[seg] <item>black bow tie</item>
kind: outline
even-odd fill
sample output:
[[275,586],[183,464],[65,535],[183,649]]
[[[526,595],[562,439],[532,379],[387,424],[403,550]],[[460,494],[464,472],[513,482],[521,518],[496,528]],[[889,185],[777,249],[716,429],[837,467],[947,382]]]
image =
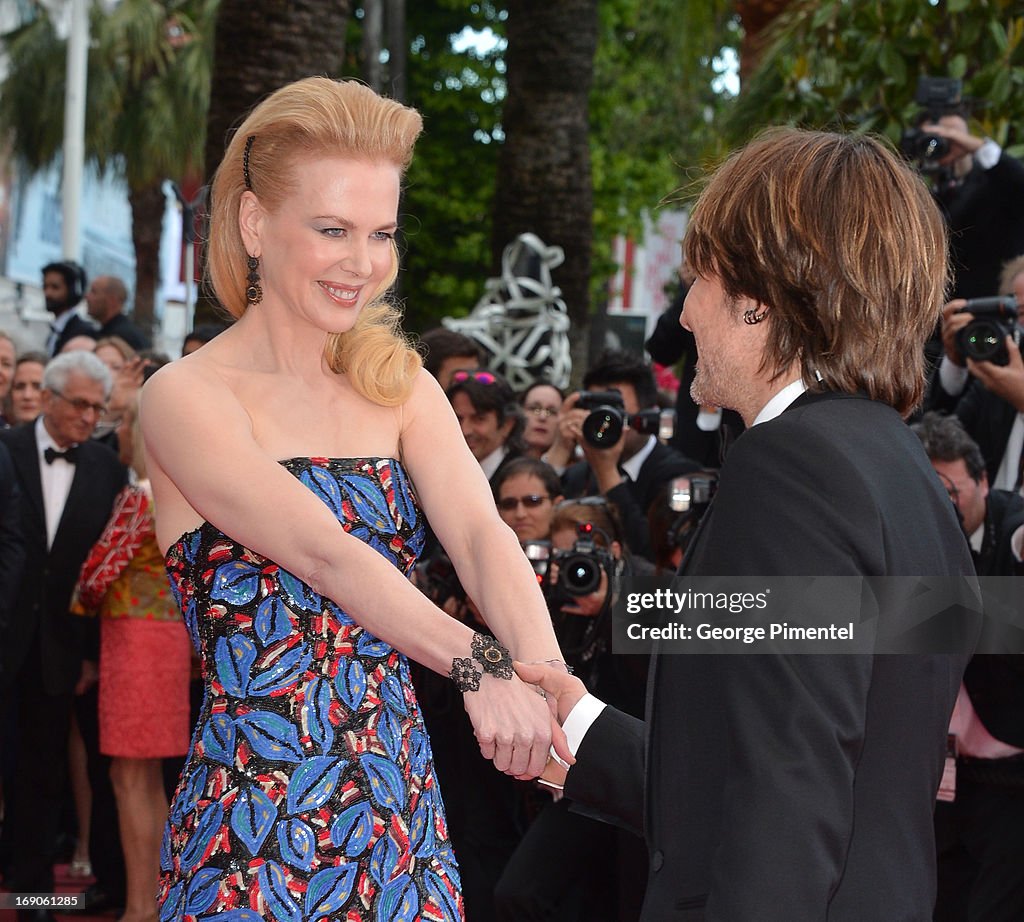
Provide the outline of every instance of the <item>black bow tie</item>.
[[77,460],[78,450],[77,446],[73,446],[63,451],[59,451],[51,447],[44,448],[44,458],[47,464],[51,464],[58,459],[62,459],[70,464],[74,464]]

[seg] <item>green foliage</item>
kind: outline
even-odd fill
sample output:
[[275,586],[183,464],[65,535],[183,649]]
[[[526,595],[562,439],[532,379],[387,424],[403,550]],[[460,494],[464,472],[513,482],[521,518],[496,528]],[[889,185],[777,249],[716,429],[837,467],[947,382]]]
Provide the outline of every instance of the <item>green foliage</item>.
[[917,112],[914,96],[919,75],[960,77],[964,82],[964,95],[974,100],[975,128],[1018,154],[1022,151],[1015,128],[1024,118],[1024,12],[1016,0],[889,0],[870,2],[839,0],[797,0],[772,29],[768,49],[758,70],[744,87],[736,107],[725,127],[730,142],[738,144],[769,123],[875,131],[895,141]]
[[[168,3],[155,0],[123,0],[108,13],[98,2],[90,8],[90,43],[86,92],[86,157],[102,169],[121,170],[130,186],[137,189],[166,177],[180,177],[200,161],[209,91],[210,49],[217,0],[182,0]],[[9,57],[9,69],[0,94],[0,131],[13,139],[13,152],[33,170],[48,166],[62,149],[66,53],[66,42],[57,35],[48,16],[41,14],[2,38]]]
[[720,152],[719,137],[713,128],[714,122],[731,103],[729,95],[713,90],[715,60],[724,45],[737,39],[730,3],[723,1],[681,4],[673,0],[601,0],[601,36],[595,62],[595,79],[591,99],[591,146],[594,187],[594,261],[595,301],[614,269],[610,247],[616,233],[639,233],[644,211],[653,211],[663,203],[672,204],[676,191],[700,173],[702,161]]

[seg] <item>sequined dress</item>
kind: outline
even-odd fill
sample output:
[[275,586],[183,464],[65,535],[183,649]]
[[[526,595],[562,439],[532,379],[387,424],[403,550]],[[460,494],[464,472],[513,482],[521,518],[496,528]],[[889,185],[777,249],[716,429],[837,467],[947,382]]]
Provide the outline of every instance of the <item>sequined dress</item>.
[[[243,547],[207,523],[181,537],[166,554],[171,583],[204,668],[205,699],[171,810],[161,849],[160,922],[214,918],[221,922],[336,920],[350,922],[464,919],[458,868],[452,852],[430,747],[403,655],[356,624],[332,602],[271,561]],[[329,506],[345,528],[408,573],[422,548],[425,529],[405,474],[396,460],[300,458],[281,463]]]

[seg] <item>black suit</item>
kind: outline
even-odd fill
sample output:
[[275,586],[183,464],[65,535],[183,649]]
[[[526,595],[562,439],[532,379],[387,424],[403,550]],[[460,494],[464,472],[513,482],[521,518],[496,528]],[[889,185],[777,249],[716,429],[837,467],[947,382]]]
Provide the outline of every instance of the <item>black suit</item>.
[[[982,919],[986,922],[1016,922],[1024,916],[1024,756],[1001,759],[958,758],[955,801],[936,805],[936,831],[939,877],[939,895],[934,918],[940,922],[965,922],[970,919]],[[1012,654],[984,654],[973,657],[965,670],[964,683],[973,707],[983,725],[997,740],[1024,749],[1024,657]],[[990,489],[987,499],[982,548],[975,561],[981,576],[1018,576],[1024,574],[1024,567],[1012,552],[1011,535],[1024,524],[1024,499],[1019,494]]]
[[86,336],[96,339],[98,335],[97,327],[79,315],[75,312],[58,335],[51,353],[51,357],[58,355],[66,343],[76,336]]
[[22,492],[21,537],[27,555],[24,571],[2,646],[6,692],[16,698],[18,728],[17,767],[9,803],[11,810],[9,841],[14,859],[13,875],[24,892],[52,891],[52,849],[65,788],[68,731],[74,689],[80,675],[88,628],[96,627],[69,613],[70,598],[83,561],[107,523],[115,497],[127,482],[126,470],[108,448],[90,441],[80,445],[74,477],[51,548],[47,548],[46,520],[34,422],[1,432],[0,439],[10,452]]
[[123,313],[119,313],[103,324],[96,335],[98,339],[106,337],[116,336],[122,339],[130,346],[137,351],[150,348],[152,344],[142,331],[127,317]]
[[[643,919],[718,922],[866,922],[923,922],[931,916],[935,886],[932,811],[943,758],[946,730],[966,658],[949,656],[819,655],[657,656],[652,664],[646,725],[607,707],[584,738],[566,783],[566,794],[645,832],[652,858]],[[778,418],[752,428],[737,439],[722,469],[719,487],[681,570],[686,575],[952,575],[973,573],[969,552],[950,503],[916,438],[891,408],[854,395],[803,395]]]
[[[0,441],[0,637],[4,637],[16,591],[20,582],[25,556],[25,550],[20,538],[20,491],[12,460],[6,446]],[[3,687],[3,664],[0,660],[0,687]]]
[[[636,481],[624,476],[624,481],[611,489],[606,495],[607,500],[614,505],[618,514],[625,542],[631,553],[652,559],[652,551],[647,514],[651,504],[662,489],[673,479],[700,470],[700,465],[658,441],[641,467]],[[576,498],[599,493],[596,477],[587,462],[579,462],[566,469],[561,477],[566,498]]]

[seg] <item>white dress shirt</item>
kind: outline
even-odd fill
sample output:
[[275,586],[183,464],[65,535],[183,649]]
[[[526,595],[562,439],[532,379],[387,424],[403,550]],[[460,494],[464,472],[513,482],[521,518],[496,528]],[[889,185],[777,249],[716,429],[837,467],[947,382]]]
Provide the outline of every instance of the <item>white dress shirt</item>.
[[58,451],[64,450],[55,443],[46,429],[43,416],[39,415],[35,423],[35,434],[36,438],[47,533],[47,549],[51,547],[62,516],[75,474],[75,466],[64,459],[56,459],[51,463],[46,462],[44,452],[48,447]]

